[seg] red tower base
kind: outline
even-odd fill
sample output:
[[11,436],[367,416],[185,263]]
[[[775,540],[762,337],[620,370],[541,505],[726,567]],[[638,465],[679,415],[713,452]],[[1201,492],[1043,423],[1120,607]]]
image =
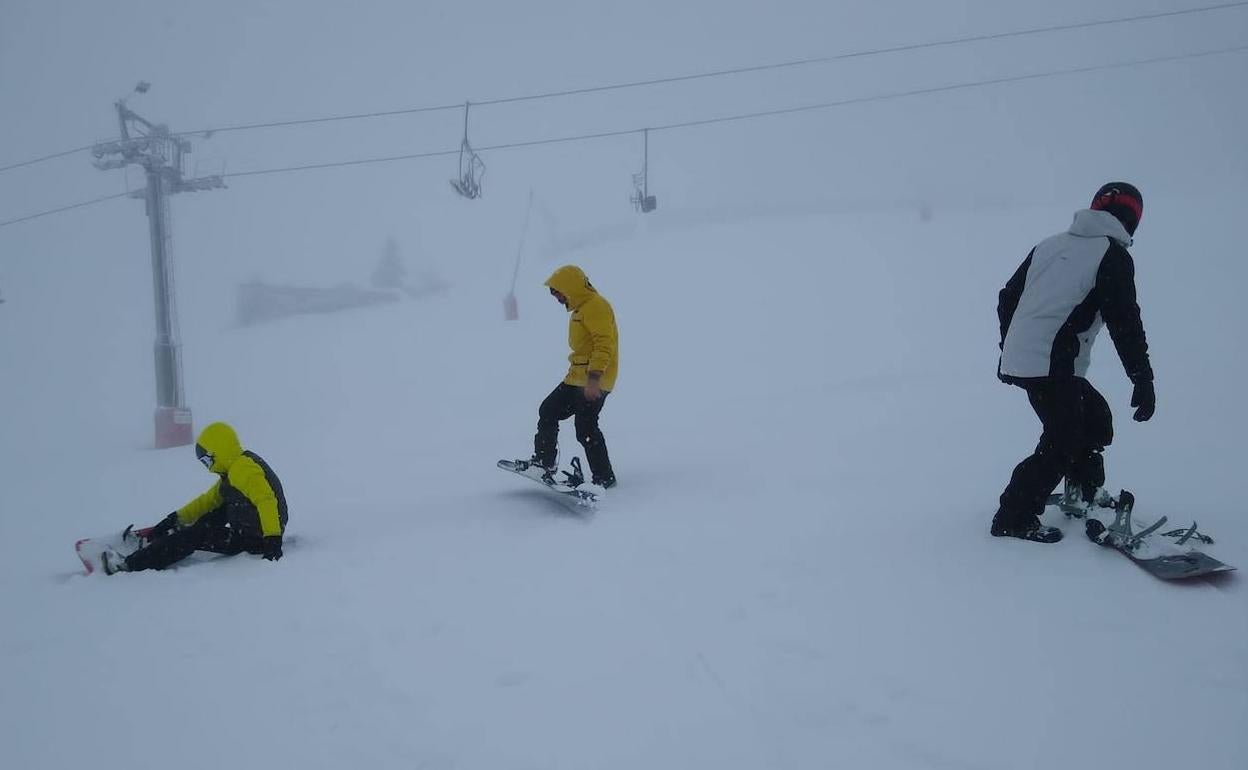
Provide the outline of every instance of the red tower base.
[[159,449],[191,445],[193,441],[193,428],[191,411],[187,408],[167,407],[158,407],[155,413],[155,447]]

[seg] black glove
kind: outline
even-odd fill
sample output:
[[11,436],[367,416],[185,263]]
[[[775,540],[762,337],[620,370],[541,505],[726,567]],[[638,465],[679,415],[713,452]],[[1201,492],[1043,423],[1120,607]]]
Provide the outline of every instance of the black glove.
[[1135,384],[1130,404],[1137,409],[1132,418],[1138,422],[1146,422],[1152,417],[1155,411],[1155,391],[1153,382],[1147,381]]
[[146,536],[149,542],[165,537],[175,531],[180,527],[177,513],[176,511],[166,516],[157,524],[152,527]]
[[264,559],[271,561],[279,560],[282,556],[282,536],[278,535],[274,536],[267,536],[263,538],[263,544],[261,553]]

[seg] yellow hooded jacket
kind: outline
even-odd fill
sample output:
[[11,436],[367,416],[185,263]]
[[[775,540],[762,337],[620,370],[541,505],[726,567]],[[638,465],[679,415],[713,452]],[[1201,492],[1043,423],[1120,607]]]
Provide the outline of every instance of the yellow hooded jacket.
[[600,387],[605,391],[611,391],[614,387],[618,372],[618,333],[613,309],[607,300],[597,292],[579,267],[569,265],[558,268],[544,284],[567,297],[567,308],[571,313],[568,339],[571,350],[569,357],[570,366],[564,384],[583,387],[588,383],[588,371],[601,371]]
[[209,470],[221,476],[213,487],[177,511],[178,522],[184,526],[192,525],[207,513],[225,505],[229,506],[229,519],[231,526],[266,537],[282,536],[287,518],[286,503],[281,485],[275,474],[263,459],[251,452],[244,451],[234,430],[225,423],[218,422],[207,426],[201,433],[196,446],[212,458]]

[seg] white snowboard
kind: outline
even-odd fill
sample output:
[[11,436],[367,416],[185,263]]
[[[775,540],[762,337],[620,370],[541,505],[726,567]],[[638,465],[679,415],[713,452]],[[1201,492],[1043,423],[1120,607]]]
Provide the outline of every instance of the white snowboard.
[[[604,490],[600,487],[586,483],[580,483],[575,486],[548,479],[542,469],[523,460],[499,460],[497,464],[500,468],[538,483],[548,490],[565,498],[575,501],[578,505],[592,509],[596,507]],[[573,467],[579,477],[579,462],[574,462]]]

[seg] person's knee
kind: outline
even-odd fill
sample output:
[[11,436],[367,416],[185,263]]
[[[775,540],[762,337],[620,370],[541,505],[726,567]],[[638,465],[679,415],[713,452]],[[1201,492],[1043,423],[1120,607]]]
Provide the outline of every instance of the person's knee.
[[1091,451],[1073,460],[1070,466],[1071,473],[1077,476],[1083,481],[1100,486],[1104,481],[1105,475],[1103,455],[1097,451]]
[[1075,444],[1063,436],[1046,434],[1037,445],[1035,454],[1045,459],[1065,459],[1073,455]]
[[1043,443],[1037,449],[1034,456],[1042,468],[1060,471],[1071,466],[1077,462],[1081,454],[1065,444]]
[[550,425],[557,425],[560,421],[560,415],[557,409],[545,403],[538,410],[539,423]]
[[1107,426],[1103,426],[1098,430],[1090,431],[1087,437],[1087,443],[1091,451],[1096,452],[1101,452],[1111,445],[1113,440],[1113,432],[1111,427]]
[[578,420],[576,424],[576,432],[577,440],[583,445],[588,446],[601,441],[601,432],[596,422],[590,422]]
[[546,398],[539,407],[539,419],[546,422],[556,423],[574,415],[574,411],[560,393],[558,390]]
[[1064,448],[1059,457],[1064,468],[1075,468],[1080,467],[1085,464],[1086,454],[1074,448]]

